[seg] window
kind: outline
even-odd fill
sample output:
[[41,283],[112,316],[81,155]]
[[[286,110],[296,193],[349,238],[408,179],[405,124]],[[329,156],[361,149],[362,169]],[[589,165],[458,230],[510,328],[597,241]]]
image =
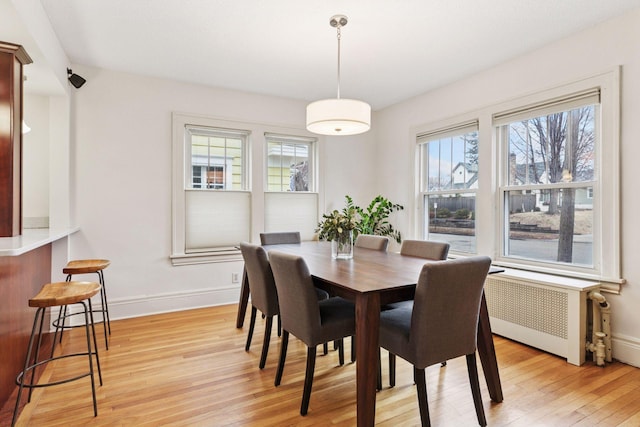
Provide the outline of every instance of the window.
[[474,121],[463,124],[418,135],[417,139],[420,155],[420,191],[422,200],[423,224],[423,232],[424,238],[449,242],[452,252],[476,253],[475,224],[475,202],[478,185],[478,122]]
[[201,263],[235,261],[243,260],[237,245],[243,241],[257,241],[259,233],[265,231],[300,231],[303,240],[312,240],[318,220],[319,205],[317,160],[320,147],[315,136],[303,129],[285,127],[260,123],[245,122],[174,112],[172,116],[172,156],[173,162],[172,185],[172,242],[170,258],[174,266]]
[[494,124],[499,125],[499,135],[504,154],[503,159],[505,171],[500,189],[501,198],[504,208],[502,256],[548,263],[562,263],[575,266],[594,268],[594,243],[593,239],[594,209],[594,188],[598,187],[595,173],[600,119],[599,89],[584,93],[576,94],[563,99],[513,112],[499,114],[494,117]]
[[187,178],[187,188],[200,188],[224,190],[243,190],[245,185],[245,175],[243,171],[244,149],[247,132],[193,126],[186,125],[186,134],[190,141],[187,145],[190,149],[189,154],[191,161],[191,177]]
[[315,143],[316,139],[304,137],[265,133],[266,151],[265,232],[288,231],[300,231],[302,240],[312,240],[318,221],[318,197],[315,186]]
[[174,114],[173,122],[174,132],[173,154],[174,162],[173,207],[173,235],[172,259],[175,264],[179,264],[188,259],[202,261],[207,253],[219,258],[237,259],[237,243],[251,238],[251,194],[248,190],[248,144],[250,131],[246,129],[235,129],[219,126],[219,122],[209,119]]
[[313,170],[313,145],[316,139],[303,138],[268,134],[265,135],[267,143],[267,191],[290,191],[294,192],[305,191],[314,191]]
[[498,243],[495,262],[502,265],[562,275],[598,280],[603,288],[618,292],[623,281],[620,268],[619,124],[620,118],[620,69],[617,69],[505,103],[492,114],[499,157],[496,234]]

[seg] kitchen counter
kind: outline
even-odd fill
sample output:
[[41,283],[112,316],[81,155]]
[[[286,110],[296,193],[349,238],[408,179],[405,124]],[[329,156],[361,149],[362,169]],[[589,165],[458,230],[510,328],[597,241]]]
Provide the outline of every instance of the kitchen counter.
[[80,230],[79,227],[62,229],[24,229],[22,235],[11,237],[6,237],[0,238],[0,256],[18,256],[68,236]]

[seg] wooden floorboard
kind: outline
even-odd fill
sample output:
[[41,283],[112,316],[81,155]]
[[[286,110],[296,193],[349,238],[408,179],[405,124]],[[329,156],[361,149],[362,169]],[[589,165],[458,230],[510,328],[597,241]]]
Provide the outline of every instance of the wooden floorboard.
[[[18,422],[23,426],[355,426],[355,364],[347,363],[340,368],[336,350],[318,358],[309,412],[304,418],[299,413],[305,367],[306,347],[292,336],[281,387],[273,386],[280,341],[274,329],[266,369],[258,370],[264,321],[258,319],[250,353],[244,351],[249,319],[245,321],[245,329],[235,329],[236,305],[228,305],[117,321],[113,321],[110,348],[106,352],[100,332],[98,337],[104,385],[97,389],[99,416],[93,417],[89,378],[35,391],[31,402],[25,405]],[[616,362],[601,368],[589,363],[581,367],[570,365],[563,359],[496,336],[495,343],[505,400],[499,404],[491,402],[481,373],[483,400],[489,426],[640,426],[640,369]],[[427,369],[428,399],[433,426],[477,426],[464,358],[449,361],[447,367],[433,366]],[[383,389],[377,394],[376,425],[389,427],[420,425],[411,365],[398,358],[397,386],[389,389],[386,354],[383,350]],[[86,368],[86,361],[68,359],[51,364],[41,380],[62,378]],[[62,350],[79,351],[84,344],[81,328],[65,334]],[[16,397],[15,392],[0,412],[0,427],[9,426]],[[351,360],[347,350],[345,360]]]

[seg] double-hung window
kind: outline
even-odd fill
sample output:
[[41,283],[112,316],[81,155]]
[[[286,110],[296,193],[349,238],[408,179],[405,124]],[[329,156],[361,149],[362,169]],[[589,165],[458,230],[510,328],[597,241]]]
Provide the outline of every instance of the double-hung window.
[[596,149],[599,136],[600,99],[598,88],[551,102],[515,111],[494,115],[494,125],[498,126],[503,155],[502,161],[503,171],[500,190],[503,207],[503,256],[548,263],[559,263],[582,267],[593,268],[594,264],[593,226],[594,222],[594,193],[597,197],[598,182],[595,170],[598,153]]
[[271,133],[265,133],[266,151],[265,160],[266,180],[265,203],[265,228],[266,232],[291,231],[300,231],[302,240],[309,240],[313,238],[313,232],[318,222],[318,196],[316,186],[316,139],[312,138]]
[[173,219],[172,257],[174,264],[205,262],[214,258],[220,260],[237,258],[237,245],[242,241],[250,241],[251,219],[251,194],[249,190],[248,169],[248,154],[249,130],[223,127],[212,119],[182,115],[174,112],[173,123],[174,131],[173,156],[174,160]]
[[503,265],[534,270],[595,279],[605,282],[620,283],[619,204],[619,74],[615,71],[579,81],[573,84],[514,100],[504,105],[509,107],[492,113],[492,122],[497,140],[498,157],[497,216],[497,255],[495,261]]
[[422,206],[423,238],[448,242],[452,252],[476,253],[475,222],[475,203],[478,186],[478,121],[473,121],[449,127],[419,134],[416,141],[419,145],[420,171],[420,194]]

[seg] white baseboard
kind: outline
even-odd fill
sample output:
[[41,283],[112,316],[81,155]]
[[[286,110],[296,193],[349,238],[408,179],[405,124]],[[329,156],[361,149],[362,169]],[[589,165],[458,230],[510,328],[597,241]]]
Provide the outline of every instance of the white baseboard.
[[109,314],[111,320],[139,317],[148,315],[192,309],[227,304],[237,303],[239,299],[239,287],[236,285],[229,287],[179,293],[163,294],[145,296],[116,300],[109,299]]
[[612,357],[619,361],[636,367],[640,367],[640,339],[629,336],[617,334],[612,334]]

